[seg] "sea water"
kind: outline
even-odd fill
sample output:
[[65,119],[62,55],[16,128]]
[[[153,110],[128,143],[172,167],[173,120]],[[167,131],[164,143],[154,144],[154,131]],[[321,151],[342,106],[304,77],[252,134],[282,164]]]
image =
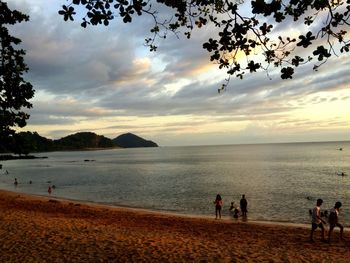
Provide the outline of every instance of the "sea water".
[[[350,223],[350,142],[325,142],[321,143],[303,143],[207,146],[169,147],[122,149],[91,151],[55,152],[36,154],[38,156],[47,156],[47,159],[2,161],[3,168],[0,172],[0,189],[43,195],[49,195],[47,191],[49,185],[57,186],[50,195],[53,197],[115,205],[202,216],[214,216],[214,208],[213,202],[217,194],[221,195],[224,201],[223,212],[224,217],[229,218],[229,209],[231,202],[238,204],[242,194],[246,195],[248,202],[248,220],[300,223],[310,223],[309,209],[314,208],[317,198],[324,199],[323,210],[330,209],[337,200],[342,202],[341,220],[349,227]],[[14,187],[14,177],[20,183]],[[342,172],[349,176],[341,176]],[[7,169],[10,174],[4,174]]]

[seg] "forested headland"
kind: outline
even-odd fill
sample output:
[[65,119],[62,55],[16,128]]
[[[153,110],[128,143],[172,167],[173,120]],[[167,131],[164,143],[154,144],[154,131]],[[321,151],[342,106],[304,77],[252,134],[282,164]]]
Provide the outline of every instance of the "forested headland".
[[36,132],[25,132],[21,132],[17,134],[12,143],[7,143],[5,148],[5,144],[0,144],[0,153],[14,153],[20,155],[27,155],[30,153],[41,152],[58,151],[81,150],[105,149],[112,148],[126,148],[149,147],[159,147],[156,143],[152,141],[144,139],[134,134],[130,133],[123,134],[113,139],[108,138],[102,135],[98,135],[92,132],[80,132],[55,140],[46,138],[40,135]]

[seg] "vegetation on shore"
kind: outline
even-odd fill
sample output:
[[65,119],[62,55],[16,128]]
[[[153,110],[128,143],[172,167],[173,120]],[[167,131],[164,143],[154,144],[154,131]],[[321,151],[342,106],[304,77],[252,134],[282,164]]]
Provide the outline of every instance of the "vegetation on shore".
[[[5,153],[14,153],[20,156],[26,156],[31,152],[65,151],[70,150],[103,149],[120,147],[121,148],[150,147],[158,147],[158,145],[152,141],[146,140],[138,136],[131,133],[123,134],[113,139],[110,139],[104,136],[96,134],[92,132],[81,132],[67,136],[57,140],[49,139],[41,136],[36,132],[19,132],[15,137],[10,144],[6,147],[2,143],[0,146],[0,152]],[[12,155],[4,155],[8,157]]]

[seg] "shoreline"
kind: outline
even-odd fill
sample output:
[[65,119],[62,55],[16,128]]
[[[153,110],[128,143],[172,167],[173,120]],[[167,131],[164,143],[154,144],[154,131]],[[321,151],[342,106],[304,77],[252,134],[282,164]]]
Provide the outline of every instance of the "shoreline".
[[[133,211],[138,212],[152,213],[160,215],[164,214],[165,215],[180,217],[188,218],[209,219],[215,219],[214,211],[212,215],[194,214],[185,213],[163,210],[151,209],[147,208],[118,205],[107,203],[76,199],[65,198],[57,196],[51,195],[46,195],[34,194],[23,192],[17,192],[9,190],[0,189],[0,196],[2,192],[10,194],[16,194],[26,196],[24,197],[52,200],[59,201],[57,202],[73,203],[90,206],[98,208],[117,209],[124,209]],[[237,220],[230,216],[223,215],[220,221],[227,221],[235,223],[241,222],[250,224],[249,223],[265,225],[287,226],[296,227],[306,228],[310,228],[311,224],[302,223],[298,223],[278,221],[273,221],[261,220],[249,219],[249,215],[245,221],[241,216]],[[348,230],[346,225],[344,225],[344,231],[350,231],[350,229]]]
[[[74,149],[56,149],[52,150],[44,151],[31,152],[31,154],[41,154],[59,152],[77,152],[82,151],[80,152],[99,151],[111,150],[120,149],[128,149],[117,146],[112,146],[114,147],[98,147]],[[49,158],[45,156],[43,157],[38,157],[34,155],[25,155],[19,156],[12,154],[14,153],[6,152],[0,152],[0,157],[0,161],[14,160],[21,159],[35,159],[40,158],[38,159]],[[2,158],[9,157],[13,159],[1,159]]]
[[315,234],[315,243],[309,243],[310,229],[294,226],[225,220],[217,220],[210,218],[200,218],[174,215],[146,210],[116,207],[98,204],[90,204],[54,198],[0,190],[0,260],[2,262],[16,262],[19,258],[24,262],[128,262],[132,261],[155,262],[197,262],[201,261],[212,262],[347,262],[350,257],[350,244],[348,240],[348,232],[345,233],[346,242],[338,240],[338,230],[333,234],[331,244],[321,242],[319,229]]
[[[164,210],[151,209],[147,208],[118,205],[109,203],[97,202],[86,200],[77,199],[60,197],[59,196],[42,194],[35,194],[23,192],[19,192],[3,189],[0,188],[0,196],[2,192],[10,194],[16,194],[31,198],[45,199],[49,200],[50,199],[55,200],[59,202],[71,203],[75,203],[81,205],[86,205],[98,208],[117,209],[124,209],[133,211],[138,212],[142,212],[173,216],[188,218],[209,219],[215,219],[214,211],[212,215],[195,214],[176,212]],[[221,221],[228,221],[234,223],[242,222],[244,223],[251,224],[249,223],[255,224],[277,226],[283,226],[298,227],[307,229],[311,229],[311,223],[299,223],[284,221],[273,221],[250,219],[248,215],[246,221],[240,216],[237,220],[230,216],[223,215]],[[350,226],[346,225],[346,224],[342,222],[344,227],[344,232],[350,231]]]
[[41,159],[45,159],[49,158],[45,156],[40,157],[42,156],[28,155],[21,155],[19,156],[10,154],[6,154],[4,155],[0,154],[0,161],[4,161],[17,160],[24,160]]

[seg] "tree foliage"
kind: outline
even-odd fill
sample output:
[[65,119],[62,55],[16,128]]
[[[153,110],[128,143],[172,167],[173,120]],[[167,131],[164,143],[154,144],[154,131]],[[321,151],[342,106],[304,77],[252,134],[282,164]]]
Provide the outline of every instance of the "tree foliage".
[[111,148],[116,146],[111,139],[105,137],[91,132],[82,132],[70,135],[57,140],[52,140],[41,136],[36,132],[21,132],[14,134],[11,138],[11,143],[7,143],[7,148],[0,146],[0,153],[11,152],[21,155],[26,155],[31,152],[46,152],[50,151],[71,150],[79,150],[105,148]]
[[[251,1],[249,12],[241,7],[247,4],[242,0],[231,1],[226,0],[73,0],[68,0],[69,5],[64,5],[59,13],[66,20],[73,20],[77,15],[75,8],[80,7],[84,8],[81,26],[96,25],[102,24],[108,26],[113,19],[121,19],[125,23],[131,23],[136,16],[147,15],[151,16],[155,24],[150,30],[151,36],[145,40],[151,51],[156,51],[156,38],[166,38],[168,33],[171,32],[177,35],[182,32],[187,38],[191,37],[192,30],[196,27],[203,28],[210,25],[217,28],[217,35],[210,38],[202,46],[210,53],[210,60],[218,64],[219,68],[225,69],[229,75],[241,78],[248,72],[253,73],[261,69],[268,70],[271,65],[281,69],[281,79],[292,78],[296,67],[314,60],[313,67],[315,71],[333,55],[349,51],[350,43],[347,37],[347,29],[349,25],[350,5],[350,0],[292,0],[288,1],[278,0],[259,0]],[[286,32],[274,32],[278,25],[287,25],[300,29],[295,36],[282,35]],[[167,19],[160,21],[160,14],[156,8],[163,4],[173,10],[173,15]],[[241,59],[242,55],[246,59]]]
[[24,61],[25,50],[21,49],[16,49],[15,46],[20,44],[21,40],[9,34],[8,26],[25,21],[28,21],[29,17],[16,10],[10,10],[5,2],[0,1],[0,76],[0,142],[2,146],[7,143],[13,145],[15,137],[15,127],[24,127],[29,116],[28,114],[23,111],[23,108],[31,108],[32,104],[28,101],[34,96],[34,91],[32,85],[23,79],[23,75],[28,69]]

